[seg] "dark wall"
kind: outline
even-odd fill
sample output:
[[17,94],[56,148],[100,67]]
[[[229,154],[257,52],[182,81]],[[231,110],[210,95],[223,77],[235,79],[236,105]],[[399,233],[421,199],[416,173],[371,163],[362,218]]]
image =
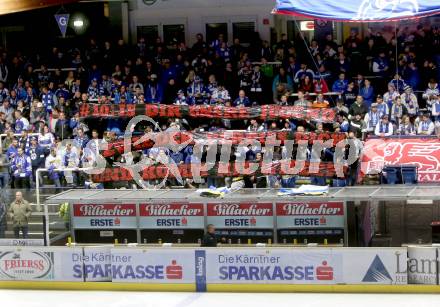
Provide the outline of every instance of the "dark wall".
[[13,51],[22,50],[26,53],[36,53],[42,50],[47,50],[54,46],[65,48],[78,45],[86,42],[89,36],[94,36],[101,40],[107,39],[110,35],[114,39],[120,35],[120,28],[111,27],[108,18],[104,16],[104,3],[75,3],[77,4],[65,5],[61,13],[70,13],[70,19],[69,24],[71,24],[73,15],[82,14],[88,22],[86,31],[82,33],[76,33],[72,27],[67,28],[66,38],[62,38],[54,16],[60,9],[60,7],[53,7],[25,12],[6,15],[0,17],[0,31],[6,27],[23,27],[24,31],[10,33],[6,35],[7,45],[7,49]]

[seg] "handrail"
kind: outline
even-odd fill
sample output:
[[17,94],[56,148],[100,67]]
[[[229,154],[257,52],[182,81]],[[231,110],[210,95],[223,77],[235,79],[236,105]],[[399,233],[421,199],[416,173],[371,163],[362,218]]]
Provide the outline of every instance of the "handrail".
[[[48,205],[46,202],[44,205],[44,236],[46,244],[46,246],[50,246],[49,227],[49,218]],[[41,207],[40,196],[40,187],[39,174],[42,172],[48,172],[49,170],[45,168],[38,168],[36,171],[36,177],[35,175],[36,185],[36,189],[37,207]],[[93,168],[55,168],[50,171],[83,171],[90,170]]]

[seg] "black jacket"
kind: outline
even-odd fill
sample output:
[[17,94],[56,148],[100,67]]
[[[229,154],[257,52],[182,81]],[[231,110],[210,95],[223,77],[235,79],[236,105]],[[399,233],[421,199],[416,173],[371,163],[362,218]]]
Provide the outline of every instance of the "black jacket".
[[207,233],[206,233],[203,238],[201,246],[204,247],[216,247],[218,242],[217,238],[215,234]]

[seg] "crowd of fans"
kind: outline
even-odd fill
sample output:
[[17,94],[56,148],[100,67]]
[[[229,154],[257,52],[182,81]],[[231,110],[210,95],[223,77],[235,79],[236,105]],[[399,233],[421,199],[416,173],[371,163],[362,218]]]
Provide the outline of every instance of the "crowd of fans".
[[[14,54],[3,50],[0,59],[0,133],[7,134],[2,143],[3,153],[0,168],[0,182],[2,186],[27,187],[35,183],[36,169],[44,167],[49,169],[49,179],[58,187],[62,185],[96,185],[88,177],[74,171],[59,172],[54,170],[63,167],[75,168],[93,165],[100,138],[110,141],[117,139],[125,130],[128,120],[120,118],[87,120],[79,117],[79,106],[84,103],[136,104],[219,105],[238,107],[255,107],[267,104],[313,108],[334,108],[337,114],[334,123],[322,123],[316,118],[293,119],[262,122],[257,120],[161,119],[160,124],[162,129],[201,131],[216,131],[224,129],[235,129],[251,131],[286,130],[294,132],[331,131],[347,133],[350,137],[362,140],[371,135],[382,137],[394,135],[431,135],[440,133],[440,107],[438,79],[437,56],[440,52],[440,29],[419,26],[416,31],[400,29],[397,36],[387,41],[381,33],[370,31],[362,38],[353,30],[343,44],[338,44],[330,33],[324,39],[308,41],[300,35],[293,41],[288,40],[285,34],[272,46],[266,41],[255,39],[246,47],[236,38],[230,46],[221,35],[214,41],[206,42],[201,34],[197,34],[197,41],[191,48],[178,41],[166,46],[159,37],[155,42],[147,42],[143,37],[133,46],[126,45],[121,39],[117,42],[90,40],[88,45],[68,50],[55,47],[47,54],[29,55],[19,52]],[[192,162],[193,152],[188,148],[179,153],[169,153],[170,158],[178,164]],[[235,156],[245,154],[247,160],[261,159],[262,153],[250,147],[236,150]],[[137,159],[147,158],[154,161],[159,152],[145,150],[138,152]],[[274,175],[264,183],[272,187],[286,181]],[[283,148],[276,148],[278,159],[282,158]],[[152,131],[155,127],[145,126],[139,132]],[[331,154],[324,153],[322,158],[331,161]],[[107,163],[123,159],[120,155]],[[66,139],[74,140],[63,144]],[[208,184],[216,185],[215,180]]]

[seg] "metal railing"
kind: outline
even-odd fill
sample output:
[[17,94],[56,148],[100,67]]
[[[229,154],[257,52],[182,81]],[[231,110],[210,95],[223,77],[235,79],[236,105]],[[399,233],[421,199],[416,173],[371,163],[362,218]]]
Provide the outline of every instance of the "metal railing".
[[[48,205],[46,202],[43,207],[43,211],[44,215],[43,219],[44,227],[44,238],[47,245],[48,246],[50,245],[49,228],[49,214]],[[41,207],[40,196],[40,173],[45,172],[49,172],[49,170],[45,168],[40,168],[36,170],[36,174],[35,178],[36,182],[36,195],[37,207]],[[85,171],[93,169],[91,168],[55,168],[50,170],[51,171]]]

